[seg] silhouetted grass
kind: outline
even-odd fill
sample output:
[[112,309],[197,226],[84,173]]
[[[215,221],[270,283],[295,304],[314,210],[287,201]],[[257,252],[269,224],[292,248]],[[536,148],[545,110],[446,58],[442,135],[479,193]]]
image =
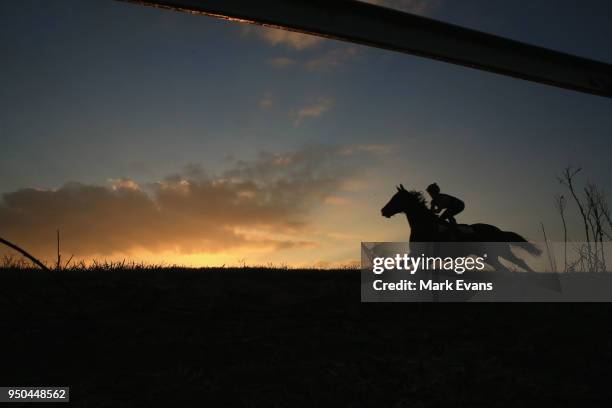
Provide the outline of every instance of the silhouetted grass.
[[107,263],[88,268],[46,272],[29,268],[0,268],[0,312],[2,359],[0,383],[18,385],[70,385],[74,407],[224,406],[301,407],[326,406],[379,407],[496,406],[562,405],[602,406],[608,402],[598,385],[608,374],[610,325],[606,324],[610,310],[608,305],[524,304],[360,304],[360,276],[356,270],[327,271],[243,268],[155,268],[150,266]]

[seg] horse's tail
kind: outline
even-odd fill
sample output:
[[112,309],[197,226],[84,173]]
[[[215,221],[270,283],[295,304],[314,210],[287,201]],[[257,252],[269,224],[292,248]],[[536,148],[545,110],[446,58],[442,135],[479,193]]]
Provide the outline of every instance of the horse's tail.
[[541,255],[542,251],[534,244],[529,242],[524,238],[518,234],[514,232],[508,231],[502,231],[502,236],[505,240],[513,245],[519,246],[531,254],[537,256]]

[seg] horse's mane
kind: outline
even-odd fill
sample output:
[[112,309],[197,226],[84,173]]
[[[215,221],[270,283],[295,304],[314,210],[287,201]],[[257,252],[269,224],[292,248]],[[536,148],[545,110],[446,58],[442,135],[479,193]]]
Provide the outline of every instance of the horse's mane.
[[425,208],[427,208],[427,203],[425,198],[424,197],[422,192],[414,190],[407,191],[407,193],[418,202],[417,203]]

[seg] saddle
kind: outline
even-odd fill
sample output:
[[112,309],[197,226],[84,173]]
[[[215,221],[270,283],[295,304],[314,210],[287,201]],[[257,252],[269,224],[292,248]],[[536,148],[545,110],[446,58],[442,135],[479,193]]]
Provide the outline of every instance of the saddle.
[[454,237],[461,235],[471,235],[475,233],[474,229],[472,226],[465,224],[453,224],[449,222],[443,221],[438,224],[438,232],[442,234],[449,234]]

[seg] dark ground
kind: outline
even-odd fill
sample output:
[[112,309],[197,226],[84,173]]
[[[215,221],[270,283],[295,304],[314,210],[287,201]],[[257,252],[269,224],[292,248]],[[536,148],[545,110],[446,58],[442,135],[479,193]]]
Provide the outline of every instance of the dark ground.
[[137,270],[44,272],[0,269],[1,385],[70,385],[72,407],[214,406],[313,407],[328,405],[342,407],[411,407],[610,406],[609,387],[612,358],[610,308],[607,304],[360,304],[360,272],[235,269],[213,270]]

